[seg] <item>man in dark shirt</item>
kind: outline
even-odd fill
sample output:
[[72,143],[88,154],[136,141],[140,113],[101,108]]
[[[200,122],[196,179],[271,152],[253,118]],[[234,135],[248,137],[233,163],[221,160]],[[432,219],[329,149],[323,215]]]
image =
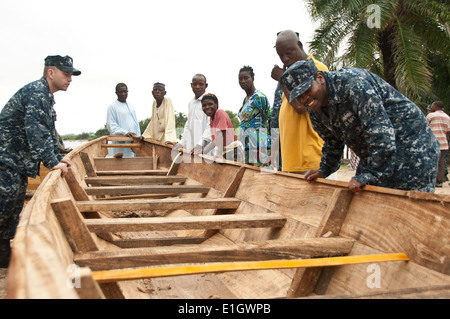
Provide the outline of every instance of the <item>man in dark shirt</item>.
[[8,267],[10,255],[10,241],[14,236],[24,202],[28,180],[28,176],[34,178],[39,172],[40,161],[48,168],[54,170],[60,169],[63,177],[67,174],[70,163],[69,159],[63,158],[60,154],[55,132],[53,109],[54,101],[53,94],[58,91],[66,91],[72,80],[72,75],[81,75],[80,71],[74,68],[72,58],[68,56],[49,56],[45,59],[44,74],[42,78],[26,85],[22,88],[9,100],[0,113],[0,267]]
[[439,145],[422,112],[416,105],[375,74],[363,69],[348,68],[333,72],[319,72],[311,59],[294,63],[283,75],[281,81],[291,92],[290,99],[295,99],[301,104],[307,107],[314,128],[324,141],[321,162],[319,170],[311,170],[305,174],[306,180],[311,181],[319,177],[326,177],[338,169],[345,144],[358,155],[360,160],[356,174],[349,183],[349,189],[356,192],[361,190],[364,185],[373,185],[398,189],[434,192],[439,154]]

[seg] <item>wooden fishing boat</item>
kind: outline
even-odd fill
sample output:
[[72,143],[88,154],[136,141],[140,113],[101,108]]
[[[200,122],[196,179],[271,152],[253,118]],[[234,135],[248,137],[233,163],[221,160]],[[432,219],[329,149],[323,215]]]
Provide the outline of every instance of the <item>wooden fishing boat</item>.
[[103,137],[79,147],[69,154],[73,165],[65,179],[57,171],[49,173],[23,211],[13,244],[11,264],[8,270],[7,298],[231,298],[446,298],[450,298],[449,233],[450,196],[366,186],[364,191],[354,194],[348,191],[346,182],[322,179],[309,185],[301,175],[271,172],[238,163],[212,161],[212,158],[173,153],[171,148],[157,142],[133,140],[130,145],[137,154],[137,158],[105,158],[110,141],[130,140],[122,137]]

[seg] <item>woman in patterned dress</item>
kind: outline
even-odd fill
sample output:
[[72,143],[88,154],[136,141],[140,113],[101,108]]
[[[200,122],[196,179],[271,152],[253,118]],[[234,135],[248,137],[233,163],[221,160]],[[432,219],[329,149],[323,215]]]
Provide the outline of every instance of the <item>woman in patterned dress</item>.
[[270,117],[270,104],[265,94],[255,88],[254,81],[254,74],[253,69],[249,66],[244,66],[239,73],[239,83],[242,89],[246,92],[246,96],[238,113],[238,117],[241,123],[239,131],[239,138],[245,149],[245,163],[251,165],[259,167],[262,166],[268,166],[269,162],[270,146],[270,129],[269,125]]

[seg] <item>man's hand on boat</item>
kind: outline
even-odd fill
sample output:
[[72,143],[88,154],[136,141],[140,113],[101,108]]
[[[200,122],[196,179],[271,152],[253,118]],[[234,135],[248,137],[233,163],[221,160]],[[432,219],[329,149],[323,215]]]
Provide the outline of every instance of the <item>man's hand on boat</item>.
[[130,137],[139,137],[133,132],[127,132],[129,133],[125,134],[125,136]]
[[171,141],[166,141],[165,144],[167,145],[171,145],[174,147],[172,148],[174,151],[178,151],[182,149],[183,147],[183,145],[179,143],[169,142]]
[[201,145],[197,144],[198,145],[195,145],[193,149],[191,151],[191,155],[195,155],[202,154],[203,152],[203,147]]
[[308,183],[310,183],[316,179],[319,178],[323,178],[323,177],[322,173],[317,170],[310,170],[305,173],[305,178]]
[[66,176],[68,172],[68,168],[72,166],[71,165],[70,159],[66,158],[63,158],[57,165],[52,168],[52,170],[55,170],[60,169],[61,171],[61,177],[65,177]]
[[[321,172],[317,170],[310,170],[305,173],[305,178],[308,183],[310,183],[316,179],[319,178],[323,178],[323,176]],[[361,191],[364,185],[363,185],[353,178],[349,181],[348,188],[353,192],[357,192]]]
[[354,192],[358,192],[361,191],[364,185],[363,185],[353,178],[349,181],[349,189]]

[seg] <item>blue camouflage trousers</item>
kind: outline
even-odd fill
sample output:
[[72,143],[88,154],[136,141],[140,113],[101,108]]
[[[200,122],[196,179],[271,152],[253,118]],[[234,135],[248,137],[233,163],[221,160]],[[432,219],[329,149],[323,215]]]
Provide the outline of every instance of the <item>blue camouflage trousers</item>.
[[19,217],[24,204],[28,182],[28,178],[16,172],[6,165],[0,162],[0,239],[11,239],[14,237],[19,220]]

